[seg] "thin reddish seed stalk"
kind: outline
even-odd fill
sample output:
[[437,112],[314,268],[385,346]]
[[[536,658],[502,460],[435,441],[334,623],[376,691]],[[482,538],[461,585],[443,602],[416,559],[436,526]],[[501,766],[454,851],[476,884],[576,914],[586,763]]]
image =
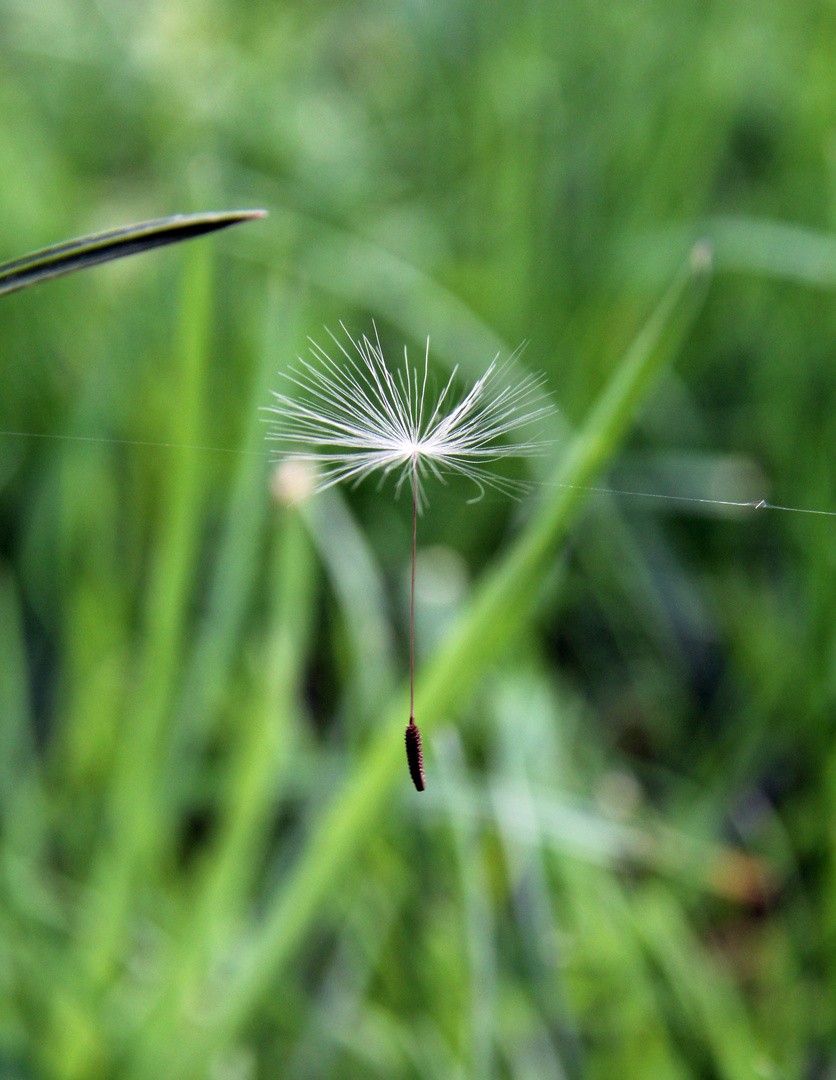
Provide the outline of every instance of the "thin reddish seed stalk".
[[418,483],[417,468],[417,455],[413,455],[413,520],[412,543],[411,590],[410,623],[410,723],[414,723],[414,615],[416,550]]
[[413,520],[410,625],[410,719],[405,734],[407,759],[410,775],[418,792],[425,790],[425,783],[422,757],[420,732],[415,724],[414,715],[414,605],[418,494],[418,481],[417,450],[413,457]]

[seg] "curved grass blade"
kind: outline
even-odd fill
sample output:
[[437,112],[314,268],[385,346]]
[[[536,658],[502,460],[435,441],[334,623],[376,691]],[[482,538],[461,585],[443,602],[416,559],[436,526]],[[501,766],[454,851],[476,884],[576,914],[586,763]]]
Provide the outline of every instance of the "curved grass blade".
[[193,238],[243,222],[264,217],[267,211],[257,209],[249,210],[176,215],[122,227],[66,241],[28,254],[0,265],[0,295],[12,292],[36,283],[104,262]]

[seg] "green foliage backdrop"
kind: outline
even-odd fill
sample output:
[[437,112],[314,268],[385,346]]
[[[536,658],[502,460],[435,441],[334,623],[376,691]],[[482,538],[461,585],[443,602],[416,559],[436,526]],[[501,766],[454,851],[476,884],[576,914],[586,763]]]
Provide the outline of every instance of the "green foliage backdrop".
[[[231,0],[0,2],[0,261],[69,237],[177,212],[264,206],[268,219],[0,297],[0,1074],[22,1080],[238,1080],[379,1077],[733,1080],[826,1077],[836,1072],[836,743],[836,517],[718,505],[717,500],[836,510],[836,143],[835,12],[822,0],[683,0],[232,4]],[[522,502],[436,485],[419,528],[417,717],[425,733],[428,792],[413,791],[403,758],[411,506],[372,484],[287,505],[275,478],[259,410],[296,356],[342,321],[357,336],[376,324],[391,362],[429,339],[438,383],[458,364],[463,385],[526,339],[525,366],[543,373],[557,409]],[[680,501],[584,491],[564,484],[680,497]]]

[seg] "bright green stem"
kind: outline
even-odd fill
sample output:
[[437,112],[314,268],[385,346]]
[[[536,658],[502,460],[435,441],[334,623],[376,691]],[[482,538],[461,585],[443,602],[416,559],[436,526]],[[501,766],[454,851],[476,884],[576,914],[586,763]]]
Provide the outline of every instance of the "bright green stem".
[[[513,640],[533,608],[539,588],[558,556],[561,544],[578,515],[589,485],[614,454],[661,371],[671,362],[705,296],[710,275],[710,249],[699,244],[628,351],[556,470],[548,497],[508,553],[481,585],[453,632],[433,657],[416,686],[416,710],[426,731],[441,717],[454,715],[504,647]],[[247,1020],[313,924],[343,872],[377,822],[387,815],[383,806],[393,787],[404,784],[402,727],[408,706],[408,692],[402,693],[378,726],[374,739],[341,792],[323,812],[296,868],[269,908],[260,930],[254,934],[247,960],[228,985],[212,1022],[194,1034],[188,1053],[181,1041],[172,1057],[171,1076],[201,1076],[213,1048],[226,1042]]]
[[242,718],[240,742],[236,747],[228,784],[229,800],[223,807],[217,838],[205,859],[204,868],[181,930],[178,950],[172,954],[165,985],[153,1016],[145,1023],[146,1036],[140,1055],[127,1075],[141,1077],[156,1076],[171,1047],[177,1044],[182,1018],[192,1011],[214,962],[230,945],[230,938],[241,922],[243,899],[251,891],[258,864],[257,851],[265,843],[289,751],[295,737],[293,715],[303,673],[311,619],[315,569],[309,537],[296,509],[285,509],[277,532],[272,597],[276,610],[262,666],[263,684],[250,714]]
[[[121,752],[116,765],[107,815],[107,833],[96,870],[91,918],[87,930],[88,967],[94,987],[105,985],[123,949],[135,881],[140,870],[151,865],[159,836],[161,807],[160,778],[161,748],[168,723],[183,645],[184,624],[191,587],[201,505],[201,463],[194,450],[183,449],[166,475],[160,501],[163,518],[156,562],[151,569],[144,620],[143,652],[138,667],[138,685],[121,734]],[[202,246],[192,250],[185,281],[178,353],[182,365],[175,384],[177,441],[192,447],[199,442],[203,424],[204,386],[208,354],[211,298],[211,253]]]

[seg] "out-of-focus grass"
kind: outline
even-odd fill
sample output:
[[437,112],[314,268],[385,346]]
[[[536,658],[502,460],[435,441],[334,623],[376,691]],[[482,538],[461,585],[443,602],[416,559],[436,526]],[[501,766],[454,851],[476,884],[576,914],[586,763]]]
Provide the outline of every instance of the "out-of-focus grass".
[[[826,4],[604,4],[239,6],[219,3],[0,5],[0,261],[67,236],[199,206],[265,205],[272,216],[256,228],[102,268],[0,301],[0,430],[33,436],[0,435],[0,1068],[28,1079],[284,1076],[735,1077],[828,1075],[834,1068],[834,632],[836,561],[832,519],[594,496],[552,486],[611,465],[609,486],[834,509],[832,50],[836,26]],[[465,380],[527,337],[526,365],[545,372],[558,408],[530,499],[466,504],[466,487],[437,488],[419,530],[419,722],[427,729],[428,792],[413,793],[401,758],[409,509],[371,487],[289,506],[275,499],[257,411],[284,368],[325,323],[363,332],[375,318],[390,359],[429,336],[436,379],[458,362]],[[717,277],[676,364],[645,403],[618,366],[697,237],[714,243]],[[52,435],[221,447],[223,452],[53,439]]]

